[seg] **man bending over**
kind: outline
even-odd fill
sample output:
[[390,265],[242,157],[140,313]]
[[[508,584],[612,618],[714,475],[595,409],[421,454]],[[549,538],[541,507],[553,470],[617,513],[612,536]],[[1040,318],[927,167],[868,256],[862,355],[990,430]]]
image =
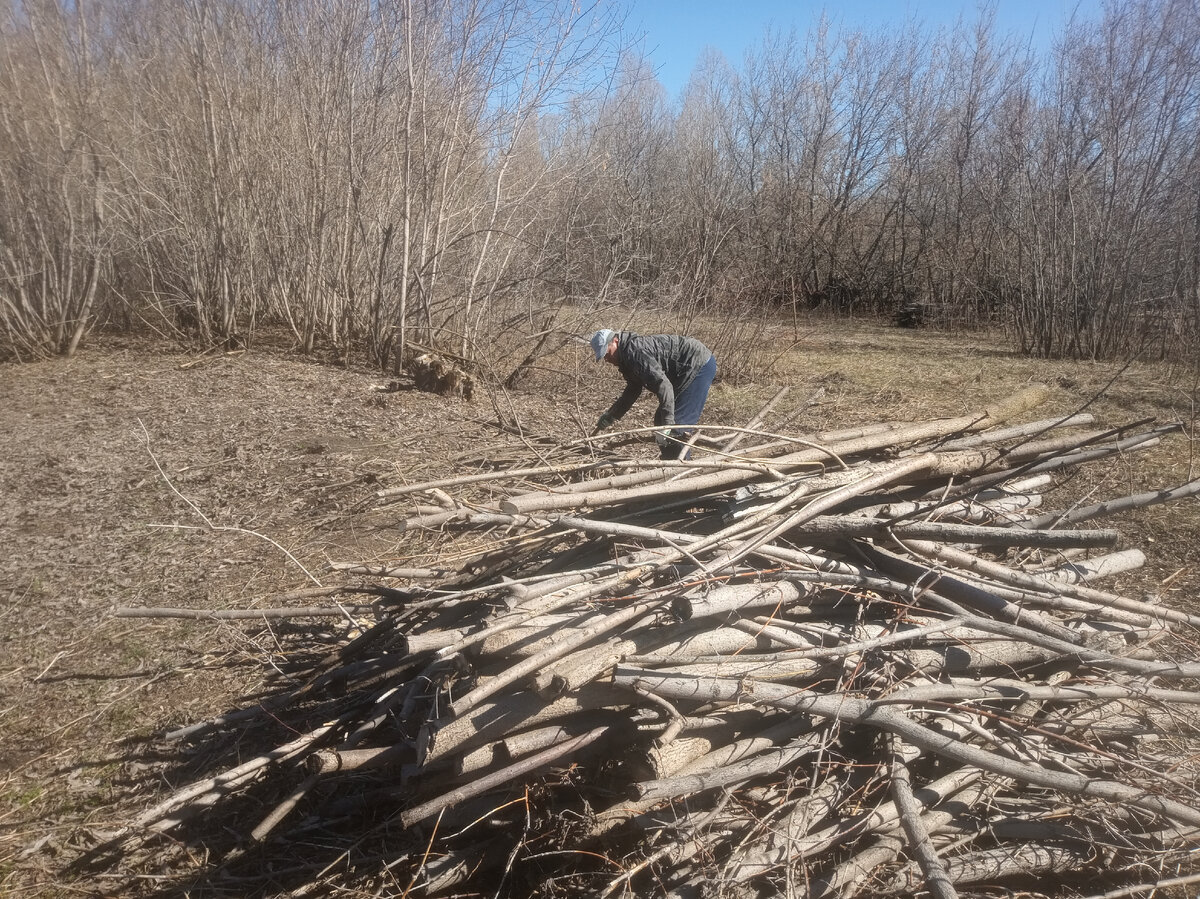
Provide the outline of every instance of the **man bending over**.
[[686,427],[698,423],[717,369],[715,355],[696,338],[676,335],[640,336],[632,332],[601,329],[592,334],[590,342],[597,361],[603,360],[616,366],[626,381],[625,389],[608,410],[599,417],[596,432],[607,429],[624,416],[645,389],[655,394],[659,402],[654,418],[656,441],[660,447],[662,459],[687,459],[687,443],[695,429]]

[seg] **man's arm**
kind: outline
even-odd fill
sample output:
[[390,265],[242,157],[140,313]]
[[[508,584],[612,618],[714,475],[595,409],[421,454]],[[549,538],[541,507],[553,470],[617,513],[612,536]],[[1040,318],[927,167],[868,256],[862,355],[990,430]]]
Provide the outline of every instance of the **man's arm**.
[[623,417],[629,410],[640,395],[643,389],[642,385],[626,377],[626,385],[625,389],[605,414],[614,422]]

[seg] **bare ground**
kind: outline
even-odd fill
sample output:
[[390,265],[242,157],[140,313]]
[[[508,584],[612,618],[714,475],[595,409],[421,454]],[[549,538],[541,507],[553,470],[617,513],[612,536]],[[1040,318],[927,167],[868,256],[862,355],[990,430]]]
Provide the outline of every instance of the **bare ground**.
[[[578,352],[564,351],[540,367],[519,392],[486,391],[472,403],[410,391],[378,392],[385,379],[368,369],[330,367],[268,350],[202,357],[170,345],[108,340],[66,359],[0,369],[0,898],[106,894],[105,880],[68,877],[66,864],[167,786],[161,780],[168,759],[150,736],[237,706],[303,641],[335,638],[353,623],[334,620],[278,625],[119,618],[121,607],[239,609],[314,604],[294,591],[345,581],[325,568],[328,561],[368,560],[420,565],[437,558],[438,544],[393,527],[405,511],[371,512],[375,489],[504,462],[512,447],[535,454],[537,437],[580,437],[619,387],[610,373],[596,374]],[[716,385],[706,420],[740,426],[783,384],[794,388],[782,412],[823,386],[825,397],[794,425],[808,432],[865,421],[962,414],[1036,379],[1056,387],[1049,414],[1086,407],[1108,425],[1146,418],[1183,421],[1188,431],[1153,451],[1092,470],[1060,488],[1058,506],[1176,485],[1194,477],[1195,373],[1185,366],[1111,366],[1031,362],[982,342],[884,329],[817,325],[798,333],[782,330],[747,351],[739,368],[756,373]],[[1162,592],[1172,605],[1195,611],[1200,562],[1200,508],[1194,499],[1125,516],[1113,524],[1151,560],[1118,588]],[[648,401],[635,413],[649,418]]]
[[351,512],[382,483],[454,469],[457,452],[497,435],[473,419],[492,416],[488,408],[415,392],[377,393],[380,376],[268,354],[198,357],[165,346],[121,345],[87,351],[74,358],[0,370],[0,490],[5,498],[0,516],[0,733],[0,895],[31,895],[43,886],[52,894],[58,865],[75,849],[81,826],[108,827],[124,793],[142,791],[155,762],[130,756],[121,742],[220,712],[262,681],[261,664],[277,650],[272,629],[116,618],[117,607],[246,608],[272,604],[282,594],[328,580],[325,561],[403,555],[395,529],[363,522]]

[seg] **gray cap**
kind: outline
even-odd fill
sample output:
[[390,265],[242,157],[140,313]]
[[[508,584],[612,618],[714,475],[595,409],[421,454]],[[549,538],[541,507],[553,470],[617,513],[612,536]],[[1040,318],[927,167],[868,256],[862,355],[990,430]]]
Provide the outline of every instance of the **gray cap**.
[[616,336],[616,332],[609,329],[600,329],[595,332],[590,339],[590,343],[596,357],[597,361],[603,360],[608,346],[611,342],[612,338]]

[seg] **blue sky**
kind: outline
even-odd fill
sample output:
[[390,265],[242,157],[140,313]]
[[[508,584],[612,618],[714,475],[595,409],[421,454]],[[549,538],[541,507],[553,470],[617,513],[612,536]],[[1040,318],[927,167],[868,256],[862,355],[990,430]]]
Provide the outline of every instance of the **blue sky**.
[[[952,27],[960,16],[970,23],[977,19],[978,3],[968,0],[841,0],[832,3],[821,0],[630,0],[629,30],[635,34],[645,33],[645,51],[672,99],[680,93],[705,46],[717,47],[736,68],[741,66],[743,52],[759,43],[769,25],[786,31],[794,26],[799,35],[806,34],[825,8],[831,21],[844,27],[872,32],[916,20],[932,29]],[[1031,40],[1034,51],[1044,53],[1073,11],[1085,19],[1098,19],[1102,0],[995,0],[997,34],[1013,33]]]

